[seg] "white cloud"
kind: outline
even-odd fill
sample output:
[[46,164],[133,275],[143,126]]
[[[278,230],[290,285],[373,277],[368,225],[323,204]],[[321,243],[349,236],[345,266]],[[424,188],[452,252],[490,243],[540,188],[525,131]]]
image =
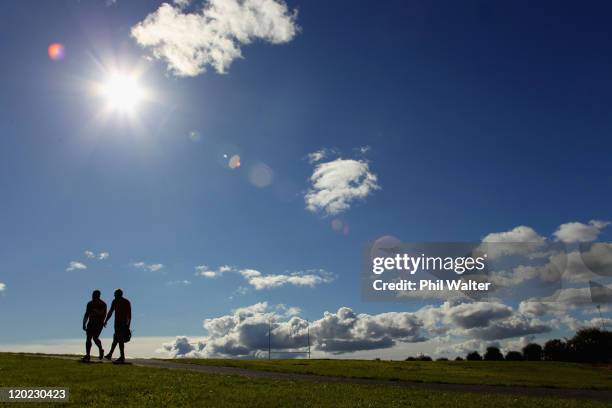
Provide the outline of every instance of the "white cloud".
[[340,307],[336,313],[326,312],[322,318],[312,323],[311,333],[314,337],[316,349],[336,354],[361,350],[379,349],[392,347],[398,342],[420,342],[426,340],[421,334],[422,323],[414,313],[404,312],[392,312],[375,315],[363,314],[357,314],[351,309],[347,307]]
[[[228,265],[224,265],[217,269],[212,269],[205,265],[196,266],[196,275],[208,278],[216,278],[226,273],[231,272],[240,274],[247,282],[257,290],[276,288],[288,285],[313,287],[320,284],[332,282],[334,278],[332,274],[322,270],[309,270],[302,272],[296,272],[285,274],[264,274],[258,270],[246,268],[242,269],[234,268]],[[235,294],[245,294],[245,289],[243,288]]]
[[611,224],[609,221],[591,220],[587,225],[579,222],[572,222],[560,225],[558,229],[554,233],[556,240],[566,243],[591,242],[597,239],[602,229]]
[[107,252],[101,252],[98,254],[90,250],[85,250],[84,253],[85,257],[89,259],[93,259],[104,260],[108,259],[111,255]]
[[328,215],[334,215],[349,209],[353,201],[365,198],[381,187],[377,183],[377,176],[370,171],[368,162],[364,160],[358,160],[337,158],[333,161],[317,164],[309,180],[311,185],[305,196],[306,208],[313,212],[323,211]]
[[290,274],[275,274],[265,275],[258,271],[251,269],[244,269],[239,272],[247,281],[252,286],[257,290],[276,288],[287,285],[300,286],[306,286],[313,287],[319,284],[332,282],[333,278],[332,275],[323,271],[317,271],[297,272]]
[[[183,336],[177,337],[174,342],[164,344],[160,350],[174,357],[210,357],[215,356],[236,357],[261,356],[266,354],[268,346],[268,332],[271,328],[271,342],[273,350],[303,350],[307,347],[308,321],[294,315],[298,309],[281,305],[273,307],[266,302],[261,302],[250,306],[237,309],[229,315],[204,320],[204,326],[209,335],[201,339],[190,339]],[[344,307],[333,313],[325,313],[323,317],[310,324],[310,338],[313,349],[337,354],[359,350],[368,350],[393,347],[397,342],[419,342],[424,340],[420,334],[420,323],[414,314],[406,312],[383,313],[378,315],[356,314],[349,308]]]
[[6,285],[5,283],[1,282],[0,283],[0,292],[1,292],[5,291],[7,286]]
[[546,238],[540,235],[531,227],[521,225],[516,227],[511,230],[502,232],[491,233],[485,236],[482,241],[481,249],[492,259],[505,256],[519,255],[528,256],[532,256],[537,253],[538,249],[542,248],[546,242]]
[[392,312],[376,314],[357,313],[348,307],[341,307],[335,312],[325,312],[322,317],[309,323],[299,316],[300,309],[283,305],[271,306],[265,301],[237,309],[227,315],[204,320],[204,326],[208,333],[205,337],[197,339],[179,337],[173,342],[164,344],[161,351],[176,357],[257,357],[266,356],[268,344],[268,329],[272,329],[272,350],[303,350],[307,344],[307,334],[309,329],[312,350],[323,355],[362,352],[369,350],[392,350],[401,345],[426,342],[434,342],[441,346],[436,352],[444,354],[453,353],[463,354],[475,350],[484,351],[485,347],[493,345],[499,347],[501,340],[508,339],[505,349],[516,348],[518,343],[532,340],[535,335],[547,333],[562,323],[569,327],[581,327],[597,320],[583,321],[568,317],[562,322],[557,319],[543,321],[526,311],[514,310],[511,306],[498,302],[476,302],[460,303],[446,302],[438,306],[427,305],[414,312]]
[[309,163],[312,164],[316,163],[327,158],[331,155],[334,155],[338,153],[336,149],[327,148],[323,148],[319,150],[308,154],[307,157]]
[[482,242],[492,243],[490,242],[499,243],[541,243],[545,241],[545,238],[539,235],[533,228],[526,226],[517,226],[511,230],[503,232],[491,233],[484,237]]
[[80,262],[76,261],[71,261],[66,269],[66,271],[83,270],[87,269],[87,266],[84,264]]
[[210,268],[206,265],[200,265],[195,267],[196,275],[201,276],[208,278],[215,278],[220,276],[225,273],[233,270],[233,268],[228,265],[222,266],[215,270]]
[[185,12],[185,1],[176,2],[175,6],[165,3],[132,28],[131,34],[140,46],[150,49],[154,58],[165,60],[170,71],[177,76],[195,76],[204,72],[209,64],[219,73],[226,73],[234,59],[242,57],[241,46],[249,44],[256,40],[260,40],[275,44],[287,43],[293,39],[299,29],[296,23],[297,11],[291,12],[283,0],[206,0],[196,12]]
[[155,272],[159,271],[164,268],[164,265],[160,263],[156,264],[148,264],[142,261],[138,261],[140,262],[136,262],[132,263],[132,266],[138,269],[145,270],[153,272]]

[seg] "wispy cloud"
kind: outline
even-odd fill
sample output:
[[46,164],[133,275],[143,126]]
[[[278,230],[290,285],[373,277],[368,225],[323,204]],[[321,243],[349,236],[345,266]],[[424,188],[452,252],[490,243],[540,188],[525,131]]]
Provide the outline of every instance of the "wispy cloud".
[[215,278],[220,276],[224,273],[232,271],[232,267],[228,265],[221,266],[217,269],[212,269],[205,265],[200,265],[195,267],[196,275],[205,277],[210,278]]
[[109,258],[111,253],[107,252],[101,252],[97,254],[94,252],[90,250],[86,250],[85,252],[84,250],[84,255],[89,259],[105,260]]
[[311,153],[307,154],[307,159],[310,164],[313,164],[321,161],[327,158],[332,155],[337,154],[337,150],[332,148],[323,148],[319,150]]
[[71,261],[66,269],[66,271],[84,270],[88,267],[84,264],[80,262],[76,261]]
[[196,266],[196,275],[208,278],[216,278],[226,273],[231,272],[241,275],[246,281],[250,285],[257,290],[276,288],[288,285],[293,286],[304,286],[313,287],[319,284],[333,282],[334,275],[323,270],[311,270],[300,272],[294,272],[286,274],[264,274],[258,270],[246,268],[242,269],[231,267],[227,265],[221,267],[217,269],[212,269],[205,265]]
[[140,262],[136,262],[132,263],[132,266],[136,268],[141,270],[145,270],[153,272],[161,271],[164,267],[164,265],[160,263],[154,264],[148,264],[142,261],[138,261]]
[[188,280],[176,280],[172,281],[168,281],[166,284],[169,286],[187,286],[191,285],[192,282]]
[[377,177],[370,169],[367,161],[361,160],[338,158],[332,161],[317,164],[309,180],[310,186],[305,196],[306,208],[312,212],[323,212],[328,215],[334,215],[349,209],[354,200],[363,200],[375,191],[380,189]]
[[218,73],[226,73],[234,59],[242,57],[241,47],[249,44],[256,40],[260,40],[275,44],[287,43],[293,39],[299,29],[296,23],[297,11],[291,12],[283,0],[207,0],[193,12],[186,12],[187,1],[179,1],[174,4],[163,3],[159,8],[133,27],[131,31],[132,36],[140,46],[150,49],[154,58],[165,60],[170,71],[177,76],[196,76],[204,72],[207,66],[212,66]]
[[7,286],[6,285],[5,283],[1,282],[0,283],[0,292],[1,292],[5,291]]
[[256,270],[250,269],[244,269],[239,271],[241,275],[245,278],[247,282],[257,290],[276,288],[287,285],[298,286],[305,286],[312,287],[324,283],[328,283],[333,280],[333,276],[327,272],[319,270],[315,271],[300,272],[296,272],[289,274],[270,274],[266,275]]

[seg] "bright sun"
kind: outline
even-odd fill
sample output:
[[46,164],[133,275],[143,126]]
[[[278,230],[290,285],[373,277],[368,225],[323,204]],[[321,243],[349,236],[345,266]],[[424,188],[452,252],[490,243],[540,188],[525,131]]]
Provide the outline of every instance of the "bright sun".
[[145,93],[144,89],[139,83],[136,77],[128,75],[115,73],[111,75],[100,87],[100,92],[106,99],[111,109],[124,112],[129,112],[134,110],[145,97]]

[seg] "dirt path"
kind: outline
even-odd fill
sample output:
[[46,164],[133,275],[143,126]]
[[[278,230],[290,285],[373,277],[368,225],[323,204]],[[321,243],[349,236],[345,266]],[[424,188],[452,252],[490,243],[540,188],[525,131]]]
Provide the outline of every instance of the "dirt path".
[[[227,367],[187,364],[164,360],[140,359],[131,359],[127,361],[133,365],[145,367],[193,371],[210,374],[242,376],[249,378],[294,381],[309,381],[337,383],[337,382],[368,385],[378,385],[415,388],[444,392],[461,392],[484,393],[507,394],[521,396],[548,397],[612,401],[612,391],[605,390],[572,389],[519,386],[507,386],[476,384],[459,384],[424,382],[408,381],[396,381],[326,376],[309,374],[287,373],[256,370],[233,367]],[[40,357],[49,357],[76,360],[72,357],[50,356],[37,355]]]

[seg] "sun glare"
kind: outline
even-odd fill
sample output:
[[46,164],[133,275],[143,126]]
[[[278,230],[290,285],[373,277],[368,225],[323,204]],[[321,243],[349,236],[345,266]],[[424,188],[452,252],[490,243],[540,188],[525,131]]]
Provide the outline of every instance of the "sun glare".
[[122,74],[112,74],[100,87],[100,92],[106,99],[110,108],[114,110],[125,112],[133,111],[145,97],[145,93],[144,89],[139,83],[137,78],[133,76]]

